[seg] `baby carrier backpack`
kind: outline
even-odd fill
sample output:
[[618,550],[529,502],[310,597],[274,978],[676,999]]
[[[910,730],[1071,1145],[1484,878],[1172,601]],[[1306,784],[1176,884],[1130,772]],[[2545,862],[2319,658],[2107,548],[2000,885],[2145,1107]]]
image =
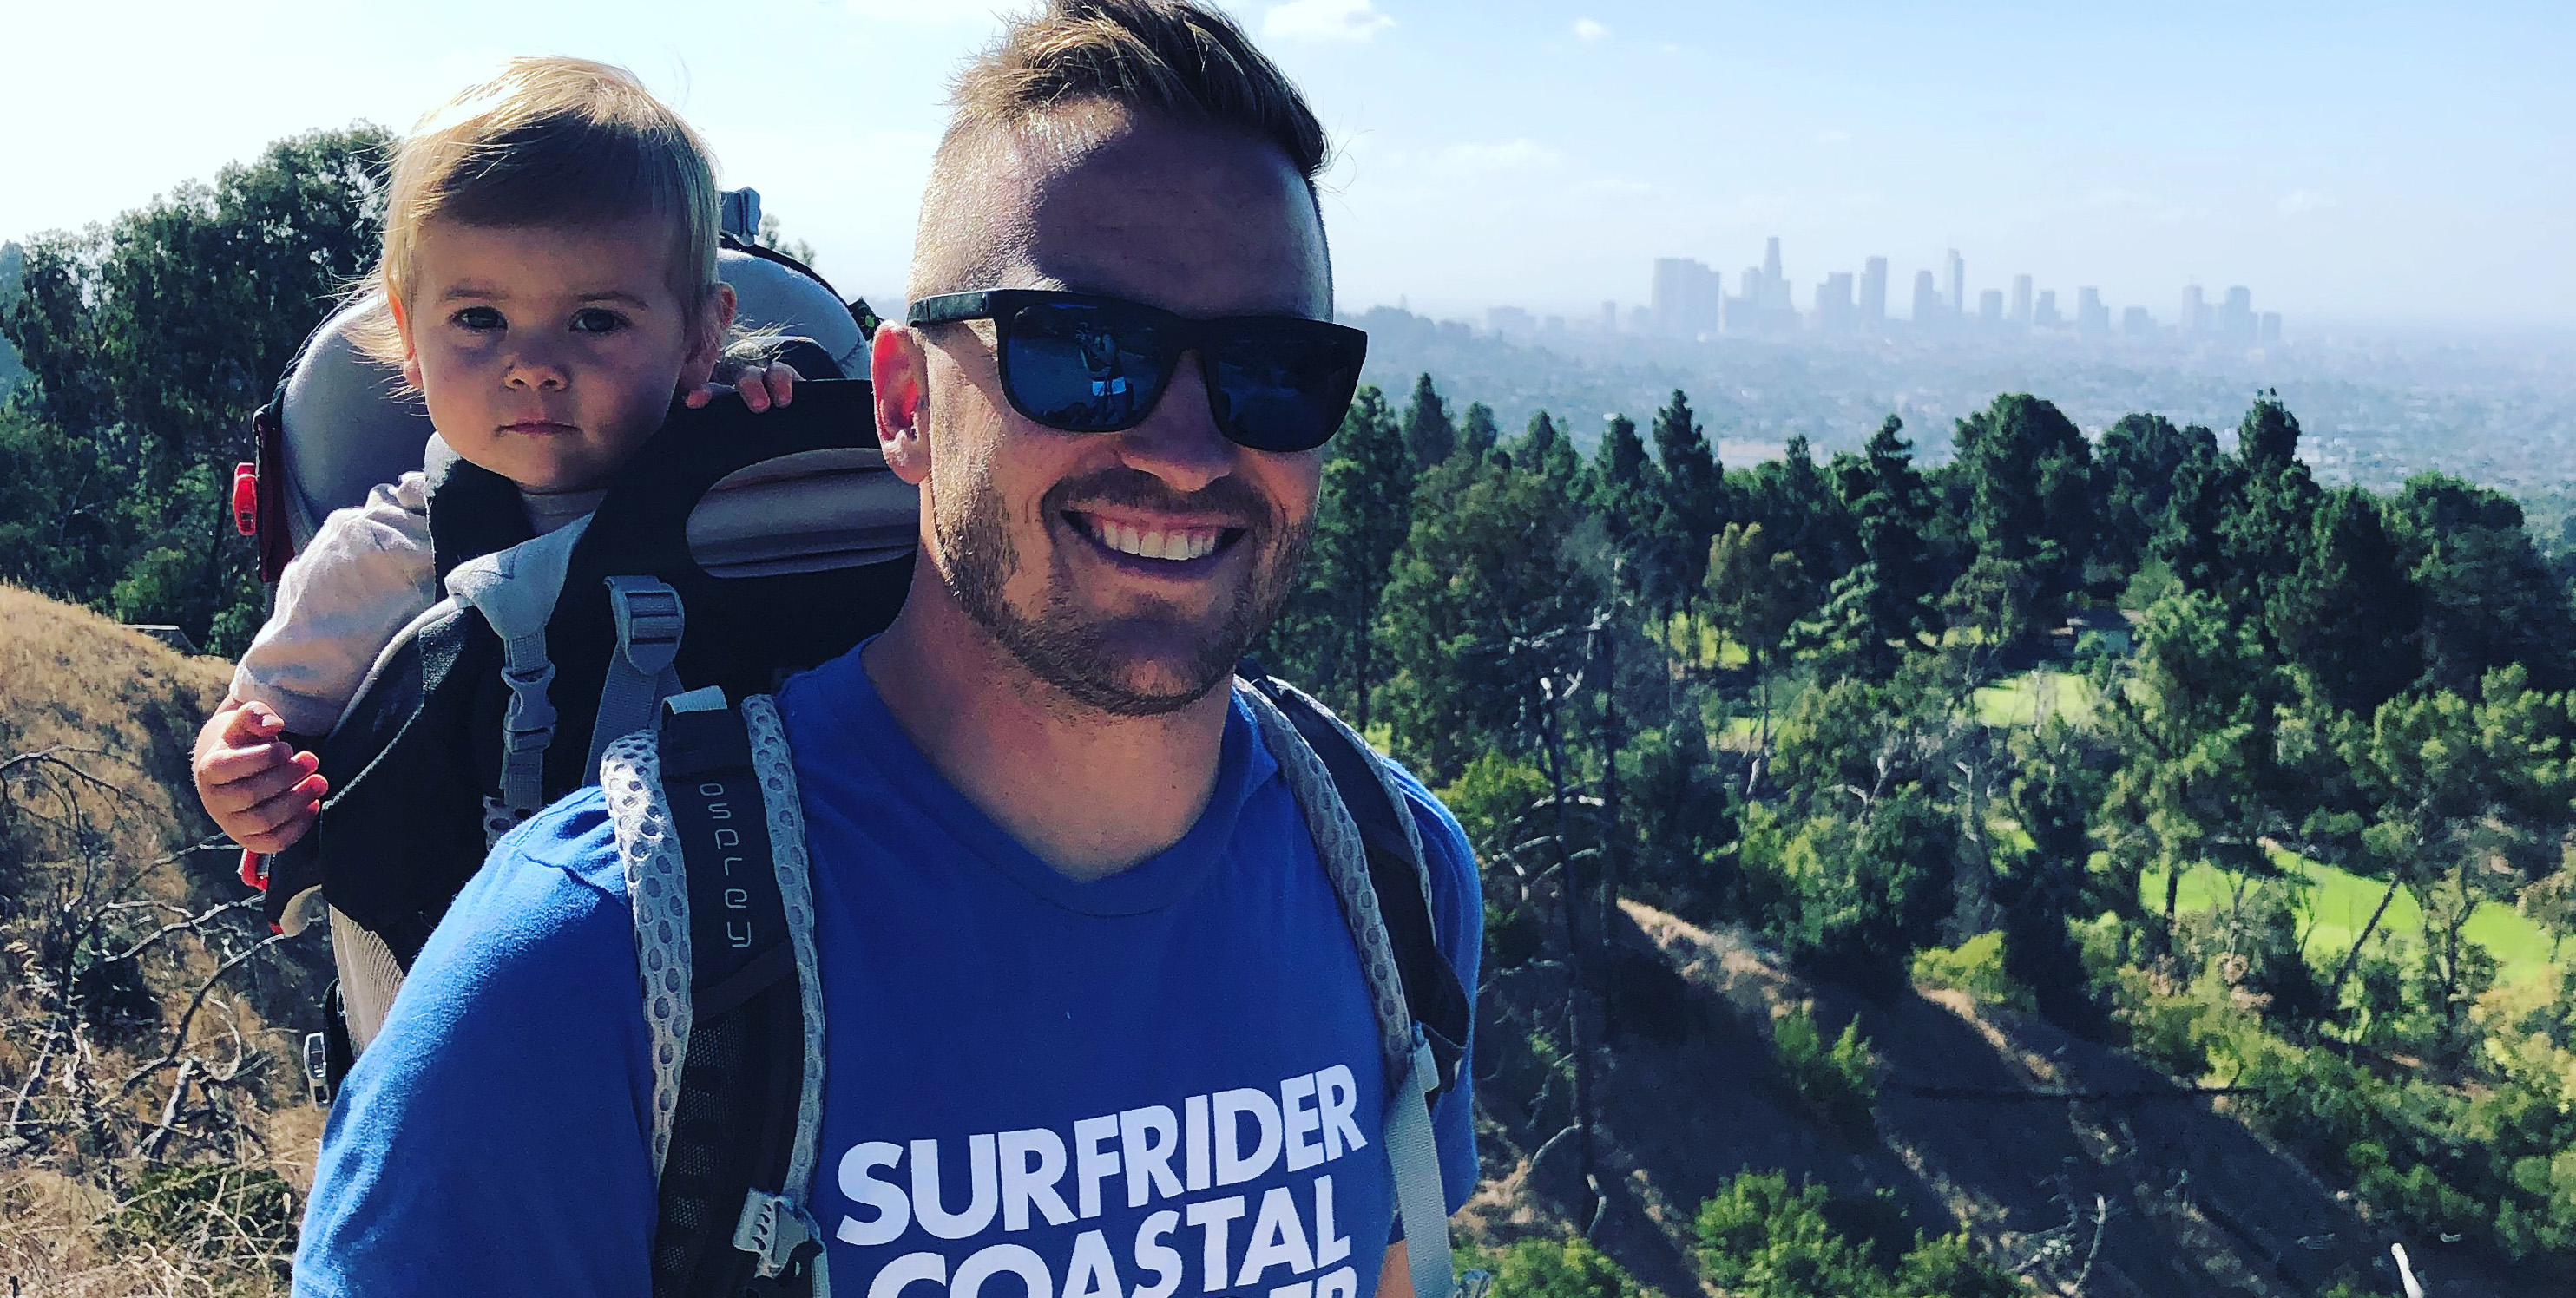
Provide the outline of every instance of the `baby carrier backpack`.
[[[272,923],[289,934],[326,924],[340,976],[304,1060],[316,1103],[326,1102],[383,1017],[420,947],[502,831],[583,784],[603,783],[635,906],[640,995],[655,1051],[653,1156],[660,1196],[651,1263],[655,1296],[829,1293],[822,1236],[807,1208],[820,1116],[823,1017],[795,776],[769,692],[785,674],[834,658],[891,621],[910,583],[917,496],[884,468],[861,374],[875,318],[863,302],[844,303],[809,269],[744,241],[759,219],[756,193],[728,193],[722,270],[746,323],[787,332],[780,355],[806,377],[790,406],[754,416],[732,401],[672,415],[615,476],[592,516],[534,538],[510,482],[455,457],[391,374],[348,344],[359,302],[317,327],[257,420],[260,460],[237,473],[236,520],[257,542],[269,581],[329,514],[415,468],[427,476],[433,564],[447,595],[390,643],[318,753],[332,789],[316,827],[286,852],[244,861]],[[1363,958],[1391,1083],[1387,1137],[1419,1298],[1450,1298],[1454,1285],[1427,1099],[1457,1080],[1470,1003],[1434,937],[1426,872],[1413,819],[1365,744],[1305,695],[1251,671],[1238,685],[1297,796]]]

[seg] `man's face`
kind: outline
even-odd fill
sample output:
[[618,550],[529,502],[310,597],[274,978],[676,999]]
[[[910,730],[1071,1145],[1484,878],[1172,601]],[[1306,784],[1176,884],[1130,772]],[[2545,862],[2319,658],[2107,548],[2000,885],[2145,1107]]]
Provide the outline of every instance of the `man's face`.
[[[1084,705],[1122,716],[1155,716],[1189,705],[1226,680],[1243,651],[1275,615],[1293,583],[1312,518],[1323,453],[1261,453],[1226,441],[1211,419],[1199,354],[1188,353],[1146,421],[1125,433],[1067,433],[1019,416],[1001,391],[989,323],[973,322],[925,330],[928,545],[941,577],[962,609],[1032,673]],[[1330,299],[1322,231],[1306,183],[1276,149],[1237,135],[1154,118],[1113,120],[1104,140],[1069,163],[1021,164],[1023,183],[997,182],[985,199],[1016,210],[985,226],[1025,230],[1023,264],[992,287],[1041,287],[1114,295],[1196,317],[1276,313],[1329,319]]]

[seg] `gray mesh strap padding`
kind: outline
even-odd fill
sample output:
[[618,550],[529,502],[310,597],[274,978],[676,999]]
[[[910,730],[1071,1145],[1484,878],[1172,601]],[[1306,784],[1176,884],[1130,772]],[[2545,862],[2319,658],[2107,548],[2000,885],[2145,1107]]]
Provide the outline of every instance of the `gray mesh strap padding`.
[[589,769],[596,769],[611,741],[651,726],[658,702],[680,691],[681,682],[673,666],[683,638],[686,617],[679,593],[666,583],[648,576],[611,576],[606,578],[617,643],[608,663],[591,736]]
[[602,761],[600,775],[634,914],[639,978],[653,1067],[652,1164],[658,1182],[668,1150],[692,1022],[692,970],[685,872],[678,835],[671,824],[659,777],[659,756],[651,731],[614,740]]
[[1235,695],[1248,705],[1298,804],[1349,925],[1371,995],[1392,1092],[1387,1100],[1384,1134],[1396,1185],[1416,1298],[1450,1298],[1456,1285],[1437,1150],[1429,1120],[1426,1089],[1436,1083],[1437,1070],[1407,1006],[1387,930],[1368,874],[1363,839],[1322,762],[1273,703],[1254,689],[1238,683]]
[[[462,563],[449,574],[445,584],[452,595],[477,609],[504,644],[503,678],[510,691],[504,722],[499,810],[513,820],[531,815],[543,806],[543,762],[555,728],[556,713],[548,694],[555,671],[546,647],[545,630],[559,596],[573,548],[587,528],[587,517],[540,538]],[[487,817],[487,839],[494,824],[507,825],[498,817]]]
[[395,996],[404,981],[404,972],[381,936],[360,926],[334,907],[328,911],[330,941],[340,989],[343,1022],[354,1051],[363,1052],[379,1032]]
[[[741,710],[766,811],[773,862],[796,963],[804,1030],[802,1083],[795,1136],[783,1190],[812,1228],[810,1185],[817,1157],[825,1064],[825,1016],[815,935],[816,923],[800,794],[786,736],[773,698],[763,695],[745,698]],[[814,1262],[814,1298],[828,1298],[827,1246]]]

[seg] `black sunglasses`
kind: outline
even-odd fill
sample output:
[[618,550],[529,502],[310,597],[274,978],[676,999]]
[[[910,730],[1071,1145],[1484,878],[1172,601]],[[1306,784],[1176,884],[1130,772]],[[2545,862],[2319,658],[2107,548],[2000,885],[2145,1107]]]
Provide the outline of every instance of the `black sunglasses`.
[[1151,415],[1185,352],[1198,351],[1215,427],[1231,441],[1261,451],[1294,452],[1321,447],[1336,431],[1353,397],[1366,351],[1366,333],[1337,323],[1296,317],[1246,316],[1199,320],[1117,297],[1035,289],[1006,289],[939,295],[911,303],[907,322],[916,327],[983,319],[994,321],[1000,381],[1012,408],[1041,425],[1069,432],[1115,432],[1135,427]]

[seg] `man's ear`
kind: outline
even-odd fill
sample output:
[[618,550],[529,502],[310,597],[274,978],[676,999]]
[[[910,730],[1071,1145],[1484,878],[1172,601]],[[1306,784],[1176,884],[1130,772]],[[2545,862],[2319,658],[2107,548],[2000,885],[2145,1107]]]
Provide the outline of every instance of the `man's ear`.
[[920,334],[904,324],[881,323],[873,338],[869,357],[875,416],[882,452],[889,469],[909,485],[920,486],[929,476],[930,454],[927,442],[927,350]]

